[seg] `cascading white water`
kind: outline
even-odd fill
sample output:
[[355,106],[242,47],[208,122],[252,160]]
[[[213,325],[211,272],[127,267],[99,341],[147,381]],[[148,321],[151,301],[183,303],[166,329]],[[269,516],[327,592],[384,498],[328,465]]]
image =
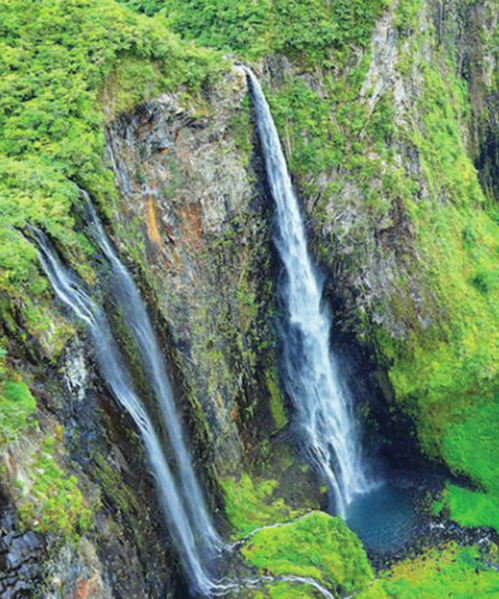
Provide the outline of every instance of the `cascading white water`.
[[111,267],[111,290],[124,314],[139,349],[139,355],[150,381],[160,408],[165,429],[167,431],[178,469],[181,490],[186,508],[189,512],[191,524],[207,555],[221,548],[222,544],[214,528],[206,507],[205,500],[194,471],[191,458],[183,437],[179,419],[176,413],[175,404],[170,382],[167,375],[162,354],[145,305],[131,276],[123,264],[118,258],[108,239],[87,195],[82,192],[86,200],[87,219],[89,223],[89,233],[95,238]]
[[367,481],[363,466],[359,437],[353,414],[351,394],[342,381],[336,362],[330,351],[330,317],[322,305],[322,286],[308,251],[305,230],[302,220],[297,196],[294,191],[275,125],[267,102],[257,79],[249,69],[243,68],[249,80],[259,135],[263,151],[269,185],[276,206],[277,228],[275,243],[285,268],[286,283],[282,291],[288,311],[289,321],[284,341],[285,386],[296,411],[295,420],[301,428],[310,457],[326,479],[335,496],[338,512],[344,516],[346,508],[353,496],[366,490]]
[[[39,258],[44,269],[58,298],[72,310],[76,316],[88,326],[99,366],[105,380],[115,397],[131,416],[139,431],[146,449],[146,454],[155,478],[159,497],[164,516],[187,575],[195,592],[209,597],[214,587],[206,568],[205,551],[207,544],[214,545],[218,539],[208,516],[201,493],[196,482],[193,488],[197,494],[188,499],[180,492],[166,459],[154,426],[133,387],[132,379],[127,369],[104,312],[85,291],[83,285],[71,271],[63,265],[43,233],[34,229],[32,232],[39,248]],[[192,483],[182,482],[182,488],[191,490]],[[183,458],[178,460],[180,470],[183,463]],[[171,418],[176,418],[174,410],[170,414]],[[201,505],[195,506],[190,504],[199,501]],[[186,449],[185,459],[190,459]],[[194,476],[191,464],[189,471]],[[189,506],[186,511],[184,503]]]
[[[116,398],[132,418],[143,440],[148,460],[155,478],[161,507],[168,527],[194,592],[206,597],[221,597],[247,589],[255,589],[280,582],[309,585],[327,599],[335,598],[326,588],[313,578],[290,575],[252,577],[236,580],[211,578],[206,566],[208,545],[219,552],[224,546],[214,530],[204,503],[197,512],[189,503],[193,500],[204,500],[196,480],[197,493],[188,501],[179,489],[167,462],[154,426],[133,387],[133,382],[112,332],[105,313],[86,291],[84,286],[71,270],[64,266],[44,234],[33,227],[31,231],[39,248],[39,259],[57,296],[89,329],[98,363],[105,381]],[[91,213],[92,224],[97,228],[96,237],[100,240],[102,248],[109,260],[117,261],[114,267],[124,269],[111,246],[94,212]],[[145,307],[128,272],[124,270],[127,278],[126,286],[131,285],[141,304],[140,313]],[[126,293],[121,299],[130,298]],[[185,448],[187,459],[189,454]]]

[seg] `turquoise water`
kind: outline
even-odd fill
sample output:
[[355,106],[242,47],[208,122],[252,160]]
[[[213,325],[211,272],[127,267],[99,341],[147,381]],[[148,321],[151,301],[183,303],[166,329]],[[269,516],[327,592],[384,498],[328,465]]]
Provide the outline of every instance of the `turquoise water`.
[[398,552],[414,540],[420,527],[421,519],[416,510],[415,495],[411,489],[400,488],[390,484],[382,484],[363,494],[356,496],[348,506],[346,517],[347,523],[363,542],[367,550],[383,556],[388,556]]

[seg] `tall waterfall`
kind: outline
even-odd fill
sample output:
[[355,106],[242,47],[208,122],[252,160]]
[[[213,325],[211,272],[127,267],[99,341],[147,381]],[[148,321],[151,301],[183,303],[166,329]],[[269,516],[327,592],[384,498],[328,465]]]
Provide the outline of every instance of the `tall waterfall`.
[[179,472],[180,484],[185,505],[189,513],[196,536],[203,544],[207,553],[219,548],[221,544],[207,511],[205,501],[193,468],[191,457],[185,443],[176,410],[170,382],[167,375],[162,354],[145,305],[131,276],[116,254],[107,237],[88,197],[87,198],[87,215],[90,227],[89,233],[95,238],[111,267],[112,283],[111,289],[119,306],[122,310],[139,349],[139,355],[154,392],[160,408],[164,427],[168,435]]
[[105,314],[85,289],[83,283],[62,263],[43,233],[37,230],[32,231],[38,245],[40,261],[58,298],[72,310],[74,314],[88,326],[100,369],[105,380],[115,397],[131,416],[141,435],[151,469],[155,477],[160,504],[172,538],[194,591],[206,596],[210,596],[213,586],[207,570],[208,549],[213,549],[220,543],[208,515],[202,494],[196,481],[189,454],[182,438],[180,426],[175,411],[171,391],[155,336],[143,302],[130,276],[113,251],[93,211],[92,217],[96,235],[106,256],[112,264],[117,296],[137,340],[147,372],[150,374],[153,388],[160,404],[176,461],[180,482],[180,489],[169,466],[154,425],[134,389],[132,378],[126,366]]
[[286,389],[294,405],[296,422],[300,427],[311,459],[325,478],[334,494],[338,511],[343,515],[353,496],[364,491],[367,486],[362,460],[358,434],[353,416],[351,395],[341,378],[337,363],[330,351],[330,317],[322,305],[322,285],[308,251],[306,237],[297,196],[294,191],[271,112],[258,81],[252,72],[245,68],[250,84],[257,125],[264,156],[268,180],[276,208],[277,224],[275,243],[285,268],[286,282],[281,290],[287,306],[289,321],[284,341],[284,378]]

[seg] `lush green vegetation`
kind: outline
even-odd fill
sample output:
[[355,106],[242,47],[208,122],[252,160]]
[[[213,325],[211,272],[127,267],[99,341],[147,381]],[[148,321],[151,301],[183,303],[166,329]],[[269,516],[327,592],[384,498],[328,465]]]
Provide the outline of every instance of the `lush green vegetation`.
[[278,527],[262,529],[251,536],[242,549],[243,553],[249,561],[263,571],[267,571],[276,576],[288,574],[312,578],[342,594],[348,594],[364,589],[373,576],[370,564],[360,541],[349,529],[341,518],[334,518],[322,512],[313,512],[290,523]]
[[88,530],[93,524],[93,510],[89,498],[85,498],[78,485],[78,480],[76,476],[69,476],[57,465],[55,457],[56,451],[56,438],[46,438],[39,450],[32,457],[28,481],[17,479],[16,485],[19,489],[21,501],[19,511],[20,519],[31,529],[42,532],[52,531],[69,537]]
[[[407,265],[408,277],[398,283],[405,290],[412,280],[417,279],[425,301],[419,309],[408,291],[395,294],[391,308],[409,330],[406,339],[397,341],[382,334],[378,336],[379,347],[391,364],[390,375],[399,403],[416,418],[421,444],[430,455],[443,458],[454,471],[467,474],[491,496],[485,502],[481,495],[475,496],[476,507],[488,509],[499,492],[497,481],[499,475],[496,442],[499,432],[499,378],[499,308],[494,293],[499,281],[499,226],[495,208],[488,203],[480,187],[476,171],[464,146],[461,127],[468,115],[467,91],[462,81],[456,78],[451,63],[444,68],[424,67],[424,85],[419,98],[420,122],[405,133],[419,150],[426,188],[422,192],[411,178],[398,189],[412,225],[415,246],[421,257],[417,268],[415,261]],[[445,494],[451,502],[451,516],[459,521],[472,525],[472,511],[468,509],[471,495],[453,490]],[[497,521],[497,515],[476,512],[475,524]]]
[[[223,67],[219,54],[202,46],[227,52],[250,62],[268,55],[285,55],[294,65],[265,89],[298,186],[305,198],[312,198],[314,227],[332,232],[331,205],[338,213],[345,206],[364,215],[350,231],[334,230],[335,243],[345,235],[353,247],[350,268],[357,269],[368,233],[375,237],[385,224],[399,228],[395,251],[397,264],[400,277],[384,306],[371,306],[372,311],[393,315],[403,332],[396,335],[363,319],[363,333],[374,336],[380,358],[387,366],[397,401],[415,420],[421,445],[429,455],[446,461],[453,471],[467,475],[479,490],[448,485],[437,508],[461,525],[499,527],[499,303],[499,216],[482,191],[464,140],[463,127],[470,115],[467,84],[458,76],[452,55],[430,62],[420,57],[420,46],[434,52],[428,32],[416,32],[422,0],[399,0],[393,21],[400,35],[398,75],[418,82],[417,98],[404,98],[411,107],[395,125],[395,101],[390,92],[382,92],[370,106],[366,100],[372,91],[364,89],[371,58],[369,44],[374,24],[386,5],[385,0],[183,0],[36,0],[0,0],[0,293],[0,318],[13,325],[13,312],[21,311],[26,332],[49,336],[48,345],[57,352],[67,331],[53,325],[45,280],[38,270],[35,249],[19,232],[30,223],[46,228],[71,262],[90,283],[93,277],[87,263],[88,244],[73,228],[72,207],[82,186],[105,208],[115,193],[111,174],[103,165],[105,115],[113,116],[162,91],[184,86],[194,93]],[[498,556],[452,545],[398,565],[375,581],[361,544],[342,521],[317,512],[304,516],[275,495],[276,481],[254,481],[244,473],[239,480],[225,479],[226,512],[237,536],[241,539],[263,525],[288,524],[255,532],[242,548],[248,561],[263,572],[311,576],[341,593],[361,592],[359,599],[481,598],[499,595],[499,576],[487,563]],[[66,477],[53,444],[48,440],[34,457],[28,482],[18,481],[23,521],[34,529],[72,535],[89,529],[93,513],[74,476]],[[25,381],[5,366],[5,351],[0,349],[0,443],[16,441],[28,425],[37,405]],[[245,334],[259,309],[245,275],[237,292],[239,325]],[[283,427],[287,420],[274,374],[266,376],[275,430]],[[280,583],[261,591],[274,599],[311,596],[310,589]],[[248,120],[235,123],[242,148],[251,149]],[[396,159],[397,144],[414,152],[418,166]],[[336,259],[329,243],[318,249],[326,265]],[[205,352],[214,366],[225,362],[220,350]],[[222,377],[214,367],[210,387],[217,393]],[[122,510],[133,501],[123,491],[116,501]],[[345,195],[348,185],[359,189],[359,198]],[[103,466],[101,480],[118,485]],[[199,310],[199,321],[208,321],[208,311]]]
[[225,495],[225,510],[237,536],[243,538],[257,528],[262,526],[269,525],[279,522],[285,522],[297,517],[300,513],[286,505],[282,498],[273,496],[277,484],[275,480],[266,480],[254,481],[248,474],[243,473],[239,480],[232,478],[227,478],[222,481],[223,488]]
[[170,0],[125,0],[126,4],[142,12],[152,14],[161,10],[171,28],[186,39],[195,40],[201,45],[234,52],[247,59],[271,54],[275,52],[284,54],[290,58],[303,60],[309,64],[326,61],[334,55],[336,60],[352,46],[357,45],[362,47],[368,44],[375,19],[386,4],[385,0],[331,0],[256,0],[252,2],[245,0],[218,0],[209,3],[202,0],[187,0],[181,3]]
[[418,558],[398,563],[388,572],[375,581],[368,590],[358,595],[358,599],[434,599],[448,597],[455,599],[479,599],[492,598],[499,595],[499,574],[497,570],[497,547],[485,554],[475,547],[461,547],[451,544],[444,548],[432,551]]
[[76,266],[84,265],[84,244],[73,228],[71,207],[78,195],[77,185],[85,189],[103,204],[114,194],[111,172],[102,164],[104,145],[102,101],[110,105],[111,110],[118,111],[136,104],[151,95],[183,85],[196,89],[218,69],[218,63],[212,54],[183,43],[161,23],[137,15],[112,0],[44,0],[38,1],[0,0],[0,69],[3,73],[0,88],[0,291],[15,299],[28,318],[27,326],[36,329],[43,324],[43,315],[33,300],[42,294],[47,285],[36,269],[35,251],[13,228],[23,229],[28,222],[42,226],[56,238]]

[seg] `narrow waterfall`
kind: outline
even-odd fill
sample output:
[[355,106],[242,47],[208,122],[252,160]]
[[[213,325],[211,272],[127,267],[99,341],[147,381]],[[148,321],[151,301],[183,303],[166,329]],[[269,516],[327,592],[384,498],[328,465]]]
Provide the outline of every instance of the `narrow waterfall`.
[[298,199],[294,191],[271,112],[258,81],[252,72],[245,68],[249,82],[270,188],[276,206],[277,228],[275,243],[285,268],[286,282],[280,290],[287,306],[289,320],[284,341],[284,378],[286,389],[294,405],[296,422],[301,429],[310,458],[325,478],[336,500],[337,509],[344,517],[346,508],[354,495],[365,491],[367,483],[362,461],[358,433],[353,415],[351,394],[342,381],[336,361],[330,351],[330,317],[322,305],[322,285],[308,251],[305,229],[302,221]]
[[194,471],[190,454],[186,446],[177,414],[170,382],[167,375],[162,354],[145,305],[131,276],[117,256],[108,239],[88,197],[84,193],[86,200],[87,218],[89,225],[89,232],[96,240],[110,265],[112,280],[112,292],[124,315],[139,349],[140,358],[153,389],[161,411],[164,426],[169,438],[178,469],[181,488],[185,506],[189,513],[191,523],[197,538],[202,542],[206,555],[221,547],[221,542],[214,528],[206,507],[205,500]]
[[[62,264],[53,248],[41,231],[31,230],[39,248],[39,257],[42,265],[58,298],[72,310],[74,314],[88,326],[102,375],[115,397],[131,416],[142,438],[151,469],[155,477],[160,504],[169,530],[187,575],[195,592],[209,597],[213,586],[207,571],[205,551],[208,544],[215,545],[218,539],[208,516],[200,490],[196,482],[181,480],[181,487],[184,493],[180,491],[166,459],[154,425],[134,389],[133,383],[104,312],[93,300],[80,280]],[[184,444],[171,436],[172,446],[178,445],[174,452],[177,459],[180,478],[194,476],[188,452]],[[113,255],[116,269],[120,264],[101,228],[97,234]],[[180,435],[180,424],[172,425],[170,421],[169,430],[176,430]],[[177,420],[173,406],[168,417]],[[160,351],[151,329],[154,341],[154,351]],[[183,458],[178,456],[180,443],[184,452]],[[134,293],[140,297],[130,278],[129,283],[134,289]],[[189,465],[184,473],[185,460],[189,461]],[[189,491],[193,492],[192,497],[187,497]],[[167,401],[164,396],[159,402]],[[141,309],[145,309],[140,299]]]

